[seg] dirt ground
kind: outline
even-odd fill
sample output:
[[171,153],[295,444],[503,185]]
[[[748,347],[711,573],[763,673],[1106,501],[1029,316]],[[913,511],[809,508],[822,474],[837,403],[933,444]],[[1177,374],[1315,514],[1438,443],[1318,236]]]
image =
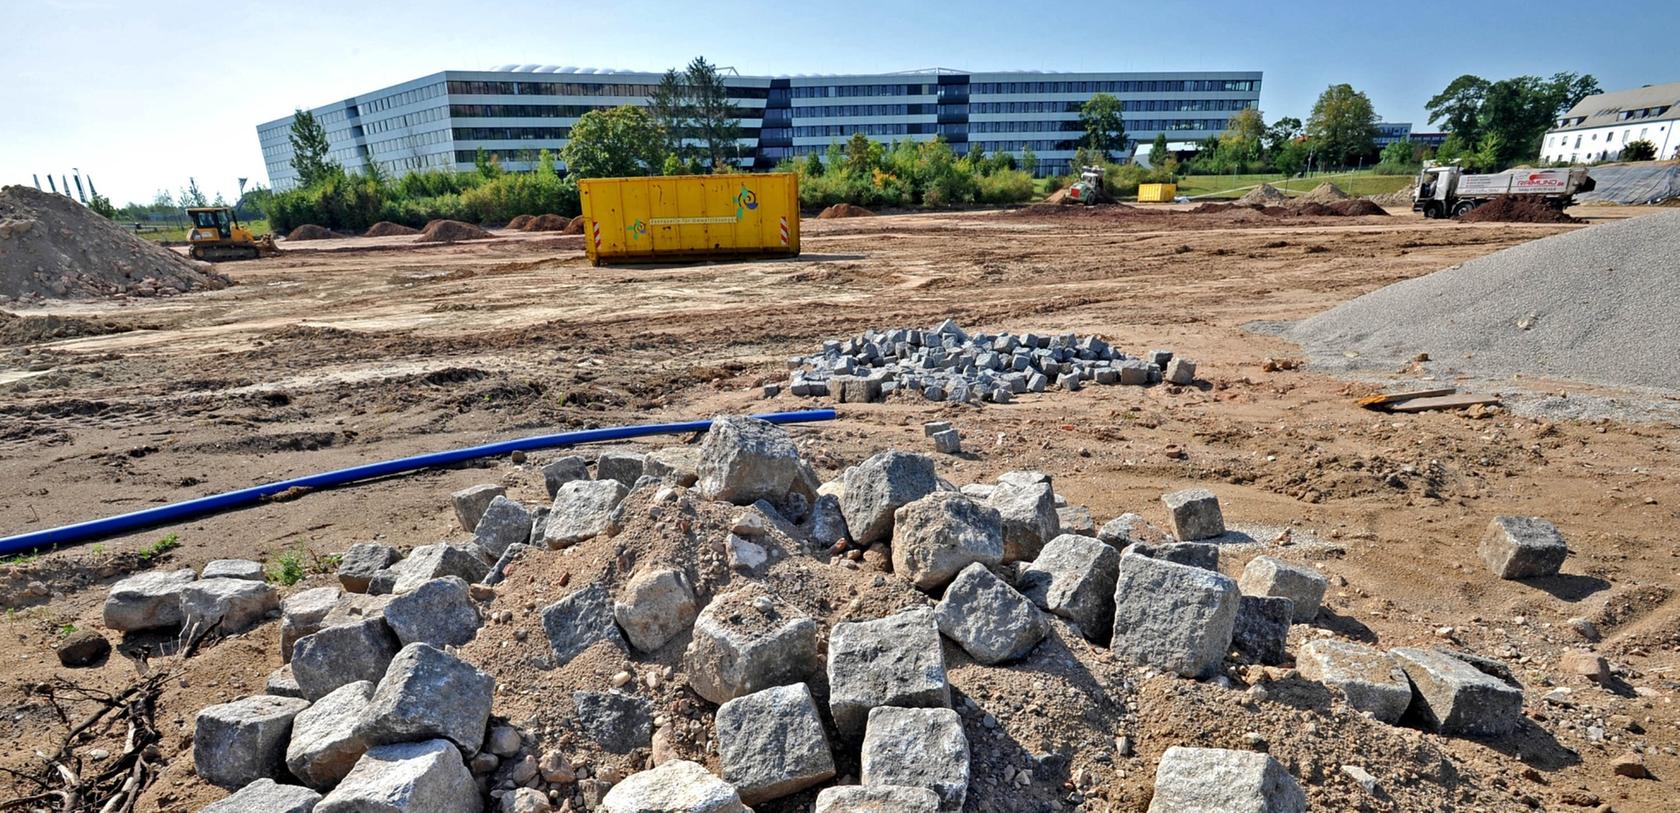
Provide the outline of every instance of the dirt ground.
[[[1164,679],[1136,679],[1096,648],[1071,640],[1042,647],[1034,669],[988,668],[952,659],[953,683],[979,754],[969,810],[1050,810],[1081,793],[1087,810],[1142,811],[1156,758],[1175,743],[1252,748],[1256,736],[1306,784],[1316,810],[1673,810],[1680,806],[1680,426],[1544,420],[1493,410],[1480,419],[1452,413],[1383,416],[1352,405],[1369,388],[1309,370],[1263,371],[1265,358],[1297,359],[1288,340],[1243,329],[1249,323],[1297,320],[1384,285],[1573,227],[1588,227],[1638,210],[1576,207],[1589,226],[1426,222],[1409,213],[1363,218],[1127,213],[909,215],[804,222],[799,259],[629,268],[591,268],[578,236],[499,233],[500,240],[436,246],[407,237],[311,240],[276,258],[221,266],[237,286],[164,300],[59,304],[21,314],[64,317],[49,331],[0,321],[0,535],[57,525],[347,465],[525,435],[723,413],[766,412],[829,404],[790,396],[758,398],[759,385],[785,377],[785,359],[870,327],[929,326],[949,316],[970,329],[1096,333],[1135,353],[1163,346],[1197,361],[1204,387],[1092,387],[976,409],[906,398],[882,404],[840,405],[840,419],[794,431],[821,476],[890,447],[926,450],[921,423],[951,419],[968,450],[938,458],[945,479],[988,482],[1004,470],[1038,468],[1101,522],[1127,510],[1163,522],[1160,494],[1197,484],[1220,494],[1228,521],[1260,542],[1221,565],[1235,571],[1260,548],[1315,563],[1331,575],[1332,589],[1317,627],[1296,626],[1291,649],[1306,637],[1331,634],[1384,645],[1452,645],[1509,663],[1528,692],[1524,728],[1492,741],[1446,737],[1323,712],[1324,700],[1253,703],[1253,692]],[[70,629],[98,629],[104,586],[141,565],[136,554],[168,533],[182,544],[152,564],[196,567],[215,557],[330,556],[361,540],[420,546],[450,536],[449,492],[473,483],[502,480],[522,500],[543,495],[535,465],[499,460],[318,493],[105,541],[0,568],[0,735],[12,741],[0,768],[32,775],[90,705],[56,680],[115,692],[143,671],[170,673],[157,706],[166,769],[138,811],[194,809],[221,796],[191,775],[191,718],[199,708],[259,690],[279,661],[277,623],[215,643],[189,659],[116,654],[93,670],[59,667],[53,646]],[[1474,547],[1490,517],[1541,514],[1555,521],[1572,543],[1563,575],[1524,582],[1494,580]],[[1608,689],[1562,672],[1566,648],[1594,648],[1614,664]],[[496,714],[531,711],[541,674],[501,674]],[[866,578],[832,583],[829,619],[845,618],[871,595]],[[1028,790],[1000,790],[1006,754],[1035,767]],[[1630,779],[1612,773],[1611,760],[1639,749],[1654,779]],[[515,640],[498,626],[470,646],[488,658]],[[1366,795],[1338,767],[1364,765],[1380,790]],[[0,777],[0,799],[37,790],[14,774]],[[1594,619],[1603,642],[1587,643],[1568,620]],[[121,731],[77,747],[121,750]],[[1128,736],[1135,756],[1115,753],[1113,737]],[[879,606],[903,606],[904,596],[877,596]]]

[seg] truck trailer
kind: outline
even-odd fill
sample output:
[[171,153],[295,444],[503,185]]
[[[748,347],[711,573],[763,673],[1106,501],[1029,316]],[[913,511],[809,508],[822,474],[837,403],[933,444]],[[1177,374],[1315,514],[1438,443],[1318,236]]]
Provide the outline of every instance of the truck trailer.
[[1413,210],[1422,212],[1428,218],[1458,217],[1497,197],[1509,196],[1541,201],[1559,211],[1572,204],[1576,193],[1590,191],[1595,188],[1595,183],[1584,168],[1554,169],[1515,169],[1493,174],[1468,174],[1455,165],[1425,167],[1418,177],[1413,193],[1414,203]]

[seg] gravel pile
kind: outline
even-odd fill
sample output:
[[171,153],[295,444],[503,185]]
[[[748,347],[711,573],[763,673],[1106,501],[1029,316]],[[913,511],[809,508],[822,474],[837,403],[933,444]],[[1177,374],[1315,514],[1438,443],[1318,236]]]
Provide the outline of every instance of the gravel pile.
[[[1153,350],[1144,358],[1128,357],[1097,336],[1080,337],[1075,334],[969,334],[949,319],[942,324],[929,330],[906,328],[868,332],[850,339],[826,341],[821,354],[790,358],[788,391],[797,396],[833,396],[847,403],[878,401],[896,391],[912,392],[932,401],[1007,403],[1023,393],[1039,393],[1054,387],[1073,391],[1087,383],[1148,385],[1165,381],[1186,386],[1194,381],[1195,365],[1189,360],[1175,359],[1169,350]],[[777,395],[781,388],[772,384],[766,395]]]
[[1285,193],[1269,184],[1262,183],[1235,201],[1240,204],[1267,205],[1280,205],[1285,203],[1290,199]]
[[1423,277],[1388,286],[1300,323],[1291,332],[1317,363],[1333,367],[1391,367],[1426,353],[1435,361],[1472,375],[1494,378],[1551,377],[1619,387],[1680,389],[1680,324],[1680,285],[1675,284],[1675,258],[1680,255],[1680,212],[1664,212],[1557,235],[1515,247]]

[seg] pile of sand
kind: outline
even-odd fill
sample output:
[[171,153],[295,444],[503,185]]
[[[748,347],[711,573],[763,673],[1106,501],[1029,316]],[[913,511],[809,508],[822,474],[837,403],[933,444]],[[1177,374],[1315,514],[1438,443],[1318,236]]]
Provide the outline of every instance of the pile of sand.
[[1330,182],[1324,182],[1305,194],[1295,199],[1299,201],[1321,203],[1326,204],[1346,200],[1350,198],[1339,186]]
[[284,238],[288,241],[299,241],[325,239],[332,239],[339,236],[325,227],[312,224],[304,224],[295,228]]
[[487,239],[494,237],[490,232],[476,225],[453,220],[435,220],[428,223],[416,241],[421,242],[452,242],[468,240]]
[[420,234],[419,230],[408,226],[387,221],[382,221],[375,224],[363,234],[367,237],[377,237],[402,236]]
[[584,218],[580,215],[571,219],[561,233],[569,235],[582,234],[584,230]]
[[1364,199],[1380,206],[1389,207],[1403,207],[1410,208],[1414,202],[1412,189],[1410,186],[1389,193],[1367,196]]
[[66,197],[22,186],[0,188],[0,298],[71,299],[118,295],[153,296],[222,288],[232,283],[228,278],[173,251],[139,239],[117,225]]
[[1680,365],[1674,364],[1680,344],[1680,286],[1674,285],[1673,258],[1680,254],[1680,212],[1662,212],[1567,232],[1500,251],[1430,275],[1387,286],[1300,323],[1291,332],[1317,363],[1333,368],[1388,370],[1423,353],[1465,374],[1506,383],[1512,376],[1558,378],[1622,387],[1680,389]]
[[1467,222],[1577,223],[1578,220],[1540,201],[1512,196],[1501,196],[1473,209],[1457,219]]
[[522,214],[509,221],[506,228],[510,230],[523,231],[527,225],[535,219],[534,215]]
[[570,219],[557,214],[545,214],[531,218],[519,229],[523,232],[555,232],[565,230],[569,225]]
[[1240,204],[1265,206],[1272,205],[1281,205],[1289,200],[1287,195],[1269,184],[1263,183],[1238,199],[1236,203]]
[[874,216],[875,213],[865,208],[847,203],[837,203],[826,208],[817,215],[818,219],[833,219]]

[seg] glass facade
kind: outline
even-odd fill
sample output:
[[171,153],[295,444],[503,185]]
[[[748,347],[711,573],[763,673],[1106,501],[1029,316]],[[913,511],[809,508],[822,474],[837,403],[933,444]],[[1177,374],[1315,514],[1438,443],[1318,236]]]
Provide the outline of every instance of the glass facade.
[[[765,171],[788,159],[820,152],[859,133],[880,142],[942,138],[961,154],[973,143],[989,152],[1033,150],[1039,157],[1039,174],[1067,172],[1078,131],[1078,109],[1096,92],[1119,96],[1129,137],[1145,143],[1161,132],[1170,133],[1175,141],[1199,140],[1222,132],[1231,113],[1258,105],[1262,78],[1260,72],[1192,72],[1171,74],[907,73],[906,75],[765,77],[725,76],[735,116],[740,121],[739,162],[744,169]],[[327,132],[333,159],[354,172],[376,162],[393,174],[426,169],[469,169],[481,149],[512,170],[530,169],[543,148],[559,153],[577,119],[590,111],[628,104],[645,104],[661,76],[619,72],[566,72],[545,68],[536,70],[448,71],[311,110]],[[274,188],[293,186],[288,117],[257,126],[259,140]]]

